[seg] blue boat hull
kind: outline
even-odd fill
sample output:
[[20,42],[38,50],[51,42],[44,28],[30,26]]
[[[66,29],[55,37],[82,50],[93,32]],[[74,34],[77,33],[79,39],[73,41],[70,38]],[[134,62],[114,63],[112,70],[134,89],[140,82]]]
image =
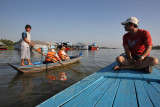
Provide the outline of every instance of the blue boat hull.
[[144,72],[137,70],[127,70],[113,71],[113,67],[117,64],[115,61],[114,63],[95,73],[78,82],[70,87],[52,97],[38,105],[37,107],[55,107],[59,106],[68,107],[94,107],[92,106],[101,107],[130,107],[128,106],[135,107],[147,107],[156,106],[158,107],[160,104],[160,70],[154,68],[152,74],[148,74]]

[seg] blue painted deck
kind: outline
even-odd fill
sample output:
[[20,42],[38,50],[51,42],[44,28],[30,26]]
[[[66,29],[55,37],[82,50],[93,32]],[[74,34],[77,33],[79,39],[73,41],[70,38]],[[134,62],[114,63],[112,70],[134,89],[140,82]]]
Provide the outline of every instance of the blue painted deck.
[[78,82],[70,87],[61,92],[40,104],[38,107],[54,107],[58,106],[67,107],[94,107],[92,106],[99,107],[140,107],[151,107],[153,106],[160,107],[160,70],[154,68],[154,70],[152,74],[148,74],[134,70],[129,70],[113,71],[112,68],[117,64],[116,62],[95,73]]

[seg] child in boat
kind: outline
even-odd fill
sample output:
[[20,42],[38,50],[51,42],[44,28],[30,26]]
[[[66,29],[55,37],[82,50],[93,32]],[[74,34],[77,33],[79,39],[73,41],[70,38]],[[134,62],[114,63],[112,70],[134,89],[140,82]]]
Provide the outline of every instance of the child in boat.
[[63,45],[58,53],[59,58],[64,61],[67,60],[71,59],[70,58],[65,52],[65,47]]
[[31,37],[29,32],[31,31],[31,26],[30,25],[26,25],[25,28],[26,31],[22,33],[22,37],[21,48],[21,65],[19,66],[25,66],[24,61],[26,59],[28,59],[28,65],[33,65],[30,61],[30,46],[34,47],[33,46],[35,45],[30,42],[31,41]]
[[44,64],[49,63],[54,63],[58,61],[61,62],[61,60],[57,54],[54,49],[49,49],[49,53],[48,51],[47,56],[44,62],[43,61]]

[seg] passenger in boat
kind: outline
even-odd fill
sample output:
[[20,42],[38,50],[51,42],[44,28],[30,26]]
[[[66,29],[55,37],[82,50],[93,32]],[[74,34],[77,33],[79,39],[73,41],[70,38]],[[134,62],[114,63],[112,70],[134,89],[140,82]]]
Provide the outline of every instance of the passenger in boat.
[[152,39],[150,34],[149,31],[141,29],[138,28],[138,26],[139,20],[135,17],[131,17],[126,20],[126,21],[121,23],[123,26],[124,24],[125,31],[127,31],[127,32],[123,37],[123,45],[125,52],[126,56],[118,56],[116,59],[116,61],[121,65],[117,65],[112,69],[116,70],[127,69],[133,69],[142,70],[148,73],[152,73],[153,67],[155,65],[159,63],[158,59],[154,57],[150,57],[149,54],[151,52],[153,44],[152,43]]
[[49,53],[48,51],[47,56],[44,62],[43,61],[44,64],[49,63],[54,63],[58,61],[61,62],[61,60],[57,54],[54,49],[49,49]]
[[20,66],[25,66],[24,61],[26,58],[28,61],[28,65],[33,65],[30,61],[30,46],[32,46],[33,47],[34,45],[35,44],[31,43],[31,37],[29,32],[31,31],[31,26],[30,25],[26,25],[25,28],[26,31],[22,33],[21,49],[21,62]]
[[65,47],[63,45],[60,49],[60,51],[58,53],[59,58],[64,61],[66,60],[70,60],[70,57],[66,54],[65,49]]

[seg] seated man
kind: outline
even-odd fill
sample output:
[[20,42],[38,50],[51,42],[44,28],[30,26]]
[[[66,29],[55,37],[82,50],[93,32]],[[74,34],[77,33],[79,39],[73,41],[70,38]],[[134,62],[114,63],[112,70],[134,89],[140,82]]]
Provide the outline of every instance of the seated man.
[[49,49],[49,53],[48,51],[45,61],[43,62],[44,64],[49,63],[54,63],[58,61],[62,62],[61,61],[61,60],[58,56],[54,49]]
[[70,58],[65,52],[65,47],[63,45],[58,53],[59,58],[64,61],[67,60],[71,59]]
[[150,33],[148,31],[141,29],[136,28],[138,27],[139,20],[137,18],[133,17],[130,17],[132,18],[128,18],[125,22],[122,22],[122,25],[124,25],[125,31],[129,32],[127,33],[123,36],[123,45],[125,52],[126,56],[118,56],[116,60],[121,65],[117,65],[112,69],[116,70],[125,69],[136,69],[141,70],[139,69],[144,69],[144,71],[148,73],[152,73],[153,66],[159,63],[158,59],[154,57],[150,57],[149,54],[152,48],[152,41]]

